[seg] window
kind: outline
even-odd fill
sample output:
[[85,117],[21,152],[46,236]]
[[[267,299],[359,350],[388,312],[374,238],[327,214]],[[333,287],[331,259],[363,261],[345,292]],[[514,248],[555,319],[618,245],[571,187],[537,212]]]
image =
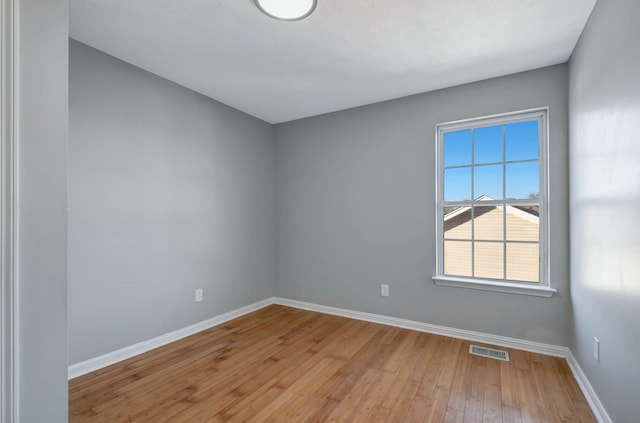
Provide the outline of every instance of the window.
[[437,273],[434,279],[436,284],[550,297],[556,291],[549,287],[547,251],[547,109],[544,108],[437,125],[436,143],[437,175]]

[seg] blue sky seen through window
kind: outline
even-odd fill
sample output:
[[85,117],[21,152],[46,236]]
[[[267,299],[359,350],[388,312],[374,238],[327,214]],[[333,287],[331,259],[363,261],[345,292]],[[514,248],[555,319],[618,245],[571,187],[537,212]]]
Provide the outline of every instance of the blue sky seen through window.
[[[506,192],[506,198],[526,199],[539,194],[539,145],[538,122],[536,120],[510,124],[454,132],[444,133],[444,201],[471,200],[472,175],[473,171],[473,198],[485,195],[497,200],[503,199],[503,188]],[[516,162],[523,160],[535,160],[527,162]]]
[[538,159],[539,155],[539,146],[538,121],[529,121],[520,123],[506,125],[506,161]]
[[465,130],[467,131],[452,132],[445,134],[444,141],[444,167],[464,165],[471,165],[471,142],[472,130]]
[[474,130],[474,163],[477,164],[502,162],[503,158],[503,150],[502,146],[503,138],[503,126],[492,126],[494,127],[481,128]]

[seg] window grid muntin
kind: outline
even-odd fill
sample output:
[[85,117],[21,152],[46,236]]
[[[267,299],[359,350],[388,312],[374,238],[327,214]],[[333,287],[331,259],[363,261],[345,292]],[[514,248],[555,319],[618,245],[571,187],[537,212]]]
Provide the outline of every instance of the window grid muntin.
[[[501,162],[494,162],[488,163],[474,164],[473,167],[483,167],[483,166],[515,164],[519,163],[536,162],[540,159],[524,159],[522,160],[513,160]],[[463,165],[443,166],[444,171],[445,170],[459,168],[464,168],[471,167],[470,163],[469,165]]]
[[[515,112],[484,118],[472,119],[440,125],[436,126],[438,170],[436,174],[438,194],[437,222],[438,232],[438,275],[449,276],[444,271],[444,209],[454,207],[471,207],[470,215],[472,222],[471,240],[465,239],[447,238],[446,241],[468,241],[475,245],[474,206],[487,206],[494,205],[503,207],[505,211],[503,215],[503,241],[496,240],[493,242],[503,242],[504,247],[503,256],[503,279],[488,279],[486,280],[505,282],[515,285],[532,285],[549,286],[548,270],[548,250],[547,243],[548,235],[547,210],[547,197],[548,169],[547,162],[548,146],[548,108],[542,108],[525,111]],[[538,125],[538,155],[537,159],[506,160],[506,124],[537,121]],[[510,200],[506,199],[506,164],[524,162],[538,162],[538,198],[533,201],[529,199],[520,199]],[[538,244],[538,282],[514,280],[507,279],[507,243]],[[506,211],[507,206],[537,206],[539,211],[538,241],[507,240]],[[494,126],[502,126],[503,138],[502,143],[503,153],[503,161],[475,165],[474,137],[476,129]],[[503,165],[503,199],[496,201],[475,201],[474,167],[490,165]],[[444,134],[451,132],[463,131],[472,129],[471,165],[444,166],[444,149],[440,145],[444,140]],[[444,170],[458,167],[471,167],[471,184],[472,200],[444,202]],[[487,279],[475,277],[475,263],[473,262],[471,279]],[[475,260],[475,250],[472,254],[472,260]]]
[[506,124],[502,126],[502,153],[503,163],[502,167],[503,173],[502,178],[503,176],[502,185],[503,191],[502,195],[503,209],[503,253],[503,280],[507,280],[507,247],[506,243],[507,233],[506,221],[507,217],[506,192]]
[[[472,205],[470,209],[471,225],[471,277],[473,278],[475,274],[475,260],[476,256],[475,245],[475,207]],[[471,199],[470,199],[473,203],[475,200],[475,169],[474,165],[475,161],[475,150],[474,146],[475,132],[476,128],[472,128],[471,131]]]

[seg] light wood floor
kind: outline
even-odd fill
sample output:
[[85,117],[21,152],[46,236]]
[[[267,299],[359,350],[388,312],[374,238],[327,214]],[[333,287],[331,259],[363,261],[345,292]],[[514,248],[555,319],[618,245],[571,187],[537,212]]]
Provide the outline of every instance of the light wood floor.
[[596,422],[564,359],[511,350],[512,362],[504,362],[468,355],[469,342],[450,338],[274,305],[142,355],[70,381],[70,422],[210,422],[233,421],[272,422],[335,421],[364,422]]

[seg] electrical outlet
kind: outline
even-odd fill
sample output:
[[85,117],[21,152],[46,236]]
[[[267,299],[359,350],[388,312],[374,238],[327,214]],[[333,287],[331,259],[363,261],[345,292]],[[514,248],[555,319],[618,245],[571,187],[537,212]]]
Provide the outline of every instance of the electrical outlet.
[[381,296],[386,297],[390,296],[389,295],[389,285],[385,284],[381,284]]
[[595,336],[593,339],[593,353],[595,361],[598,363],[600,362],[600,342]]
[[195,302],[202,302],[203,300],[203,289],[201,288],[195,290]]

